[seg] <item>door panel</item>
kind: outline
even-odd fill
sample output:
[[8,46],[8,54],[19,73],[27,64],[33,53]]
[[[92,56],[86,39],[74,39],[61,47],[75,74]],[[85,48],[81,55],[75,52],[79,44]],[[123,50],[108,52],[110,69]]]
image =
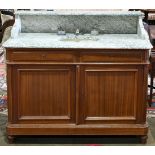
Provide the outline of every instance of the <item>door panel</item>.
[[81,69],[81,75],[80,75],[82,83],[81,84],[80,90],[79,115],[79,122],[82,123],[115,123],[113,122],[122,123],[126,123],[124,122],[132,123],[136,122],[137,97],[138,79],[138,68],[130,67],[126,68],[122,66],[98,66],[100,67],[94,66],[83,66]]
[[42,66],[36,65],[32,66],[26,65],[21,66],[21,65],[14,68],[14,73],[17,79],[15,82],[17,86],[16,88],[18,93],[16,97],[18,98],[18,122],[38,122],[44,123],[48,122],[53,123],[73,123],[75,119],[75,70],[73,66]]

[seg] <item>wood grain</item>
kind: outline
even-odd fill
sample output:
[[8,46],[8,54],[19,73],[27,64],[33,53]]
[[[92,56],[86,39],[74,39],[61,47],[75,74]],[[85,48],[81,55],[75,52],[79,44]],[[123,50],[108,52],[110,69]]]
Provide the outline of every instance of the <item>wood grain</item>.
[[68,135],[72,134],[77,135],[137,135],[142,137],[146,137],[148,128],[146,121],[146,104],[148,64],[148,51],[137,49],[133,50],[127,49],[36,49],[29,48],[25,49],[7,48],[6,52],[8,95],[9,120],[7,128],[7,132],[8,136],[21,135]]

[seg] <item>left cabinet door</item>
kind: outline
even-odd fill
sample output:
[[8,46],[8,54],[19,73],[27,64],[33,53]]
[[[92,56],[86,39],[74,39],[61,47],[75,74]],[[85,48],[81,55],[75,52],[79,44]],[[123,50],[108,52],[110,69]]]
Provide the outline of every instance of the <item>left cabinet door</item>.
[[8,87],[11,88],[8,93],[12,95],[9,100],[9,105],[11,113],[10,121],[16,123],[53,123],[57,124],[62,123],[66,124],[75,122],[75,66],[63,65],[28,65],[16,65],[8,66],[8,70],[10,70],[8,73]]

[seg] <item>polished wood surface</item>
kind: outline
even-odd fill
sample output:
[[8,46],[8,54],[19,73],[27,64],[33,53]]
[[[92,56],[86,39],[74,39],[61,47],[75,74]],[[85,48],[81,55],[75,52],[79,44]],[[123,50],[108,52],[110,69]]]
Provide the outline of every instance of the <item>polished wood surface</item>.
[[[132,123],[136,122],[136,111],[138,107],[136,107],[137,97],[137,90],[140,85],[139,86],[138,80],[138,76],[142,76],[142,72],[141,74],[139,68],[135,68],[135,66],[131,66],[127,68],[122,66],[114,66],[110,65],[108,66],[86,66],[82,68],[81,79],[81,92],[84,97],[81,100],[81,108],[79,108],[83,110],[83,117],[81,121],[85,122],[86,123],[115,123],[113,122],[120,123]],[[130,93],[127,93],[128,90],[130,90]]]
[[7,129],[8,136],[12,138],[16,135],[101,135],[135,135],[142,136],[143,142],[147,134],[146,113],[147,75],[148,57],[148,50],[104,49],[6,49],[7,76],[8,88],[8,103],[9,117]]
[[127,51],[125,52],[120,50],[116,52],[117,51],[113,51],[105,50],[102,52],[97,51],[93,52],[81,52],[80,58],[81,62],[105,62],[103,63],[108,62],[116,62],[114,63],[123,62],[141,62],[145,61],[145,57],[144,56],[141,52],[135,50],[131,51]]
[[[31,122],[37,123],[41,123],[44,119],[44,123],[48,122],[53,123],[57,122],[58,123],[65,123],[74,122],[75,116],[75,92],[75,70],[74,66],[44,66],[36,65],[38,66],[28,65],[18,65],[13,68],[13,72],[14,76],[13,75],[12,79],[17,87],[13,90],[18,93],[15,95],[14,102],[16,102],[16,105],[13,105],[15,110],[18,106],[18,110],[16,112],[16,116],[15,122],[26,123]],[[18,103],[16,99],[16,98],[18,98]]]
[[35,51],[28,52],[22,51],[18,51],[20,52],[10,52],[9,55],[9,59],[13,60],[14,61],[44,61],[57,62],[61,61],[62,62],[74,62],[76,58],[75,54],[65,51],[67,52],[60,52],[54,51],[50,53],[50,52],[43,51],[39,51],[35,52]]

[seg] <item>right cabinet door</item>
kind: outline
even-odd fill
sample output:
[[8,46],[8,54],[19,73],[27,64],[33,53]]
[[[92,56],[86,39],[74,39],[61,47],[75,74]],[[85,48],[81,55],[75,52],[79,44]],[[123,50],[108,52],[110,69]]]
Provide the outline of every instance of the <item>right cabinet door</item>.
[[144,72],[145,66],[135,65],[102,65],[82,65],[80,71],[80,96],[78,112],[79,124],[98,124],[102,123],[106,124],[113,123],[119,124],[119,123],[123,124],[134,123],[143,123],[145,120],[145,108],[146,86],[145,88],[146,82],[146,78]]

